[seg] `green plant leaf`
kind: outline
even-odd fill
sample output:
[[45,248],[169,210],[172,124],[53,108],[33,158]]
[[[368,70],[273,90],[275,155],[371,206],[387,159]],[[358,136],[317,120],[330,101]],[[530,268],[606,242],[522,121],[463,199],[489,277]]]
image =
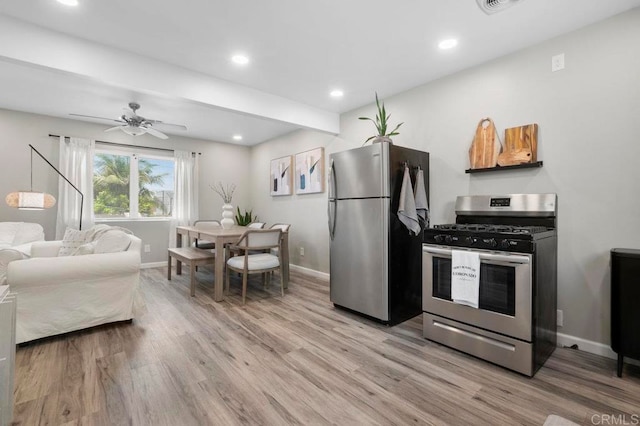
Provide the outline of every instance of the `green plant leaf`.
[[375,97],[377,110],[377,114],[375,116],[375,120],[371,118],[367,117],[359,117],[360,120],[369,120],[373,122],[377,130],[378,134],[367,139],[363,144],[364,145],[369,141],[377,136],[391,136],[400,134],[397,132],[398,128],[404,123],[399,124],[390,132],[387,131],[391,115],[387,113],[384,101],[381,102],[378,96],[377,92],[375,92]]
[[238,206],[237,209],[237,213],[235,217],[235,219],[236,223],[240,226],[245,226],[258,219],[257,216],[253,216],[252,210],[251,210],[247,212],[246,210],[243,214],[240,210]]
[[392,132],[388,134],[391,135],[396,135],[400,133],[397,133],[398,128],[403,124],[405,123],[403,122],[399,124],[391,131]]

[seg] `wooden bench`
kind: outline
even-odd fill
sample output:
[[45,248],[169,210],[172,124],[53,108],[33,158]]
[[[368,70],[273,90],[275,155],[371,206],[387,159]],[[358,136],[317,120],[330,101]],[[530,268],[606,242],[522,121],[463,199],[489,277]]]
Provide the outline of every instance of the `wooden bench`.
[[196,281],[195,277],[196,267],[200,265],[213,264],[215,260],[215,254],[212,252],[190,247],[182,247],[178,248],[168,248],[168,274],[167,279],[171,281],[171,261],[172,257],[176,259],[177,263],[176,271],[177,275],[181,275],[182,269],[182,263],[188,264],[190,271],[190,295],[195,297],[195,289]]

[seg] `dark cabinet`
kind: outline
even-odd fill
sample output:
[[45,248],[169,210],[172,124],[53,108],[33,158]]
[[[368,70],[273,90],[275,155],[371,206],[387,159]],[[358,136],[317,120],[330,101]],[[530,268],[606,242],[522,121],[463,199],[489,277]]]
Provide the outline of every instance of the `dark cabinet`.
[[611,347],[618,354],[617,375],[621,378],[623,362],[625,356],[640,360],[640,250],[617,248],[611,250]]

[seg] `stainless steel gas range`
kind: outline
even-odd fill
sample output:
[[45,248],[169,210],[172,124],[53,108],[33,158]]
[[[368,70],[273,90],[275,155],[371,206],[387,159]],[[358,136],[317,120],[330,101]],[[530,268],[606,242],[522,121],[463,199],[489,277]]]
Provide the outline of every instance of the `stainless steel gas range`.
[[[557,272],[557,194],[514,194],[496,196],[459,196],[456,201],[456,224],[437,225],[425,230],[423,242],[423,305],[424,337],[532,377],[556,347]],[[456,250],[477,253],[480,262],[477,308],[453,302],[451,297],[452,289],[452,255]]]

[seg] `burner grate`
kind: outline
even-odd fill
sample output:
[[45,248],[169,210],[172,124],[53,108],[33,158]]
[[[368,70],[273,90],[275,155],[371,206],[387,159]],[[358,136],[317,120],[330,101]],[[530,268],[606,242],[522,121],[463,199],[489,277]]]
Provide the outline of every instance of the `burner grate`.
[[503,233],[526,234],[533,234],[546,231],[549,229],[543,226],[521,226],[503,225],[481,224],[443,224],[441,225],[434,225],[433,229],[440,230],[456,231],[479,232]]

